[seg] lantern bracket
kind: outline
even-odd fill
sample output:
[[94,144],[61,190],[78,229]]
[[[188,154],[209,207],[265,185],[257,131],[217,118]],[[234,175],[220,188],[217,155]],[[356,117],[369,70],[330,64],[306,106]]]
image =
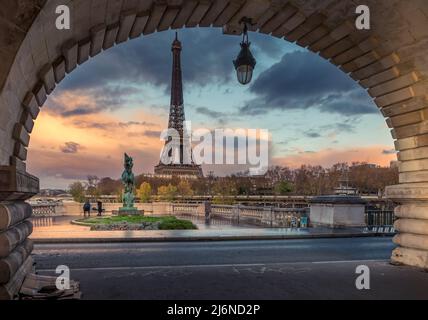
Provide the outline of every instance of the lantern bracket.
[[243,41],[244,43],[248,43],[248,26],[253,26],[257,24],[253,22],[252,19],[244,16],[240,19],[239,24],[244,24],[243,35]]

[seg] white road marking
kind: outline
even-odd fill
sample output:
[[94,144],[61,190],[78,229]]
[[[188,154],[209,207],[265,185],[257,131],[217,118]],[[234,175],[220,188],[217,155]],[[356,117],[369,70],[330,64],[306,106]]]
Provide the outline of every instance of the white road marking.
[[[163,269],[184,268],[210,268],[231,267],[235,268],[240,267],[263,267],[269,265],[269,266],[286,265],[309,264],[323,264],[346,263],[373,262],[387,262],[390,260],[381,260],[377,259],[375,260],[353,260],[331,261],[302,262],[271,263],[263,263],[241,264],[222,264],[200,265],[187,265],[155,266],[150,266],[128,267],[104,267],[82,268],[70,268],[70,270],[75,271],[108,271],[131,270]],[[43,272],[55,272],[55,269],[39,269],[36,271]]]
[[386,262],[390,260],[369,259],[365,260],[345,260],[327,261],[323,261],[311,262],[314,264],[324,264],[341,263],[346,263],[363,262]]

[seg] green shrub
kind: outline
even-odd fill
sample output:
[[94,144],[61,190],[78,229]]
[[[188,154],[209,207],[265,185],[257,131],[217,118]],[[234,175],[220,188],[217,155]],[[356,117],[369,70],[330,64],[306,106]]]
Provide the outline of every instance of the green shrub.
[[179,219],[173,216],[154,217],[148,216],[142,216],[135,215],[131,216],[119,216],[97,217],[76,220],[89,225],[94,225],[113,224],[117,223],[126,222],[132,224],[137,224],[145,222],[160,222],[159,229],[162,230],[179,230],[198,229],[192,222],[187,220]]

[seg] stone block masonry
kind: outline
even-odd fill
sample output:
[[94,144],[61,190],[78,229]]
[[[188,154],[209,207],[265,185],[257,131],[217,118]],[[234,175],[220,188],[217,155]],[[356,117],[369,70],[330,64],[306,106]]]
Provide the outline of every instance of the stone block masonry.
[[15,298],[26,276],[33,269],[33,262],[31,257],[31,253],[33,249],[33,243],[28,238],[34,228],[29,220],[32,214],[32,209],[30,205],[24,201],[39,192],[39,183],[38,179],[19,169],[15,166],[2,166],[0,169],[0,299],[11,299]]

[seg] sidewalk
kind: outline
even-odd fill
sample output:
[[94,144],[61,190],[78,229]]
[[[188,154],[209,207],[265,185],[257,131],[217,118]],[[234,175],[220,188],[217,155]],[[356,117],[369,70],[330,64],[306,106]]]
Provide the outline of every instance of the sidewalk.
[[78,243],[83,242],[87,243],[118,242],[154,242],[177,241],[213,241],[236,240],[261,240],[284,239],[338,238],[355,237],[388,236],[388,234],[381,234],[373,232],[366,232],[360,228],[347,228],[339,229],[319,228],[295,229],[273,228],[247,228],[228,226],[207,226],[198,224],[199,230],[149,230],[127,231],[90,231],[89,227],[70,224],[68,219],[61,222],[50,226],[35,227],[33,232],[30,238],[37,243]]

